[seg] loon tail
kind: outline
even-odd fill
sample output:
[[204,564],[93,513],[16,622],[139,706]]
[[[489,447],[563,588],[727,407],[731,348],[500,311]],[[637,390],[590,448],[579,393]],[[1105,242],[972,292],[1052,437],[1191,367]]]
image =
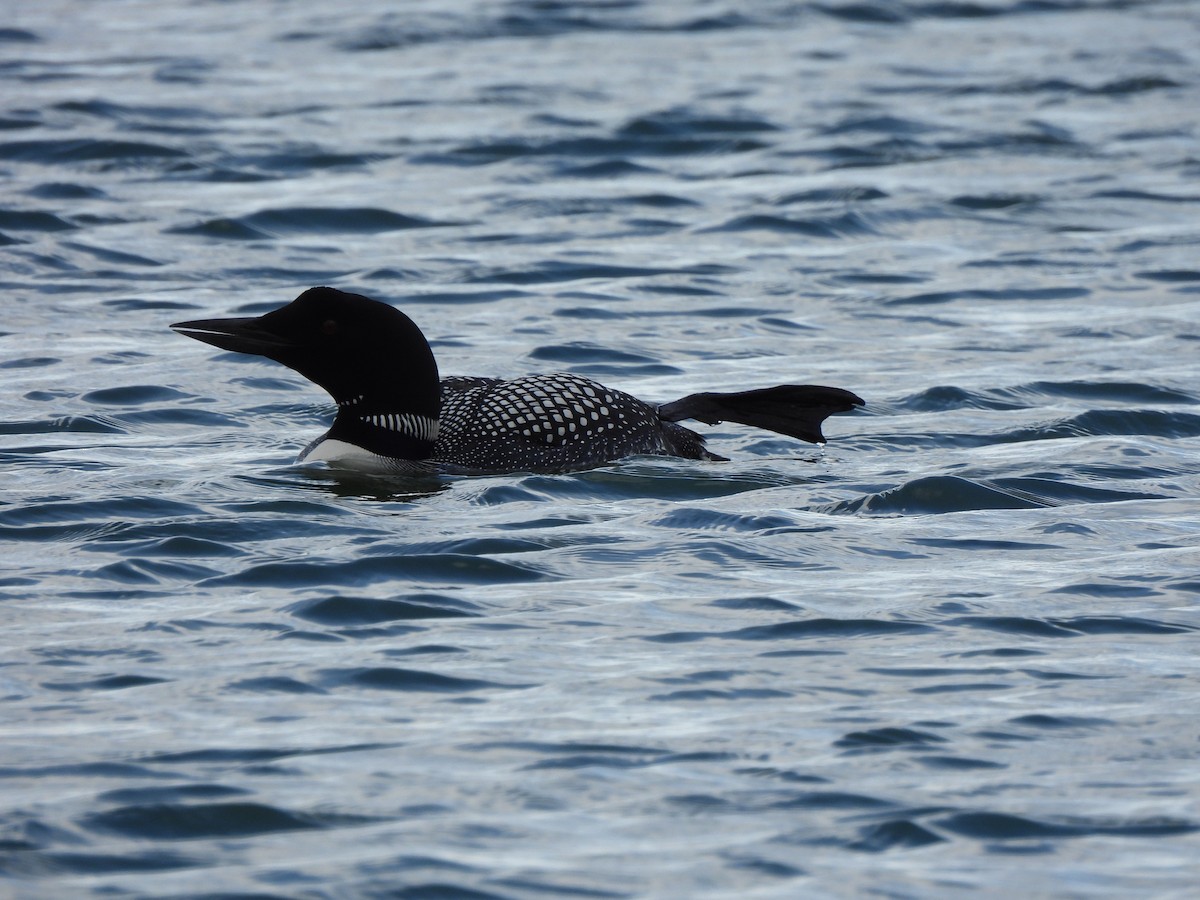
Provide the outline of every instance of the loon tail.
[[672,422],[693,419],[709,424],[728,421],[753,426],[813,443],[825,443],[820,424],[830,415],[865,405],[863,400],[853,393],[844,389],[810,385],[782,385],[773,387],[730,393],[707,392],[692,394],[658,408],[659,418]]

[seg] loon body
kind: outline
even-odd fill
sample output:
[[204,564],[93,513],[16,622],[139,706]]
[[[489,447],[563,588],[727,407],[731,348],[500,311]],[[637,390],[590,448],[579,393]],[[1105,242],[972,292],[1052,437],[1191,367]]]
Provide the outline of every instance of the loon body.
[[632,455],[649,454],[708,460],[724,460],[706,449],[703,436],[677,423],[684,419],[741,422],[814,443],[824,442],[820,424],[827,416],[863,405],[861,398],[843,389],[804,385],[787,385],[735,393],[699,393],[656,407],[582,376],[570,374],[532,375],[509,380],[469,377],[440,378],[433,353],[421,331],[407,316],[387,304],[328,287],[309,288],[288,305],[259,317],[194,320],[170,326],[180,333],[226,350],[266,356],[295,370],[328,391],[339,407],[331,429],[303,450],[298,461],[324,461],[336,466],[386,473],[442,471],[458,473],[563,472],[589,468]]

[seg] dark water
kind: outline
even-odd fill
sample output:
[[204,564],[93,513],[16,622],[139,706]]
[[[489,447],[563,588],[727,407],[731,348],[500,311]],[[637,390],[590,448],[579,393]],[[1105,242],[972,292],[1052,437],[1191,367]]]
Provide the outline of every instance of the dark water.
[[[0,32],[0,173],[2,565],[0,893],[20,897],[401,897],[1192,896],[1200,853],[1200,608],[1200,144],[1200,8],[1187,0],[482,3],[86,2],[18,2]],[[290,463],[330,417],[328,399],[289,370],[187,342],[166,328],[179,319],[262,312],[324,282],[397,303],[428,332],[446,374],[585,373],[651,400],[797,380],[843,386],[867,398],[867,410],[828,422],[826,450],[730,425],[708,430],[726,464],[637,459],[583,474],[403,482],[347,477]]]

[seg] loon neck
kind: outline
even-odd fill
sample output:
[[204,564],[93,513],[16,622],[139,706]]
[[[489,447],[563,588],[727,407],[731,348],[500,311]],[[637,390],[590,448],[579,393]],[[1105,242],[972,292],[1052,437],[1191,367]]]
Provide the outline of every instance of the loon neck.
[[407,460],[423,460],[432,456],[439,431],[439,417],[405,408],[408,404],[368,399],[360,395],[338,401],[338,411],[327,438],[349,443],[384,457]]

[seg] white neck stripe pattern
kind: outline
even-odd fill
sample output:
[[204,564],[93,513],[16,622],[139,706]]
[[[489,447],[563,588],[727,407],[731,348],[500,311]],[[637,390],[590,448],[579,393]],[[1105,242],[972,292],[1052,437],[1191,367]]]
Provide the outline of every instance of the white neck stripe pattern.
[[439,431],[439,419],[408,413],[387,413],[359,417],[363,422],[425,441],[436,442]]

